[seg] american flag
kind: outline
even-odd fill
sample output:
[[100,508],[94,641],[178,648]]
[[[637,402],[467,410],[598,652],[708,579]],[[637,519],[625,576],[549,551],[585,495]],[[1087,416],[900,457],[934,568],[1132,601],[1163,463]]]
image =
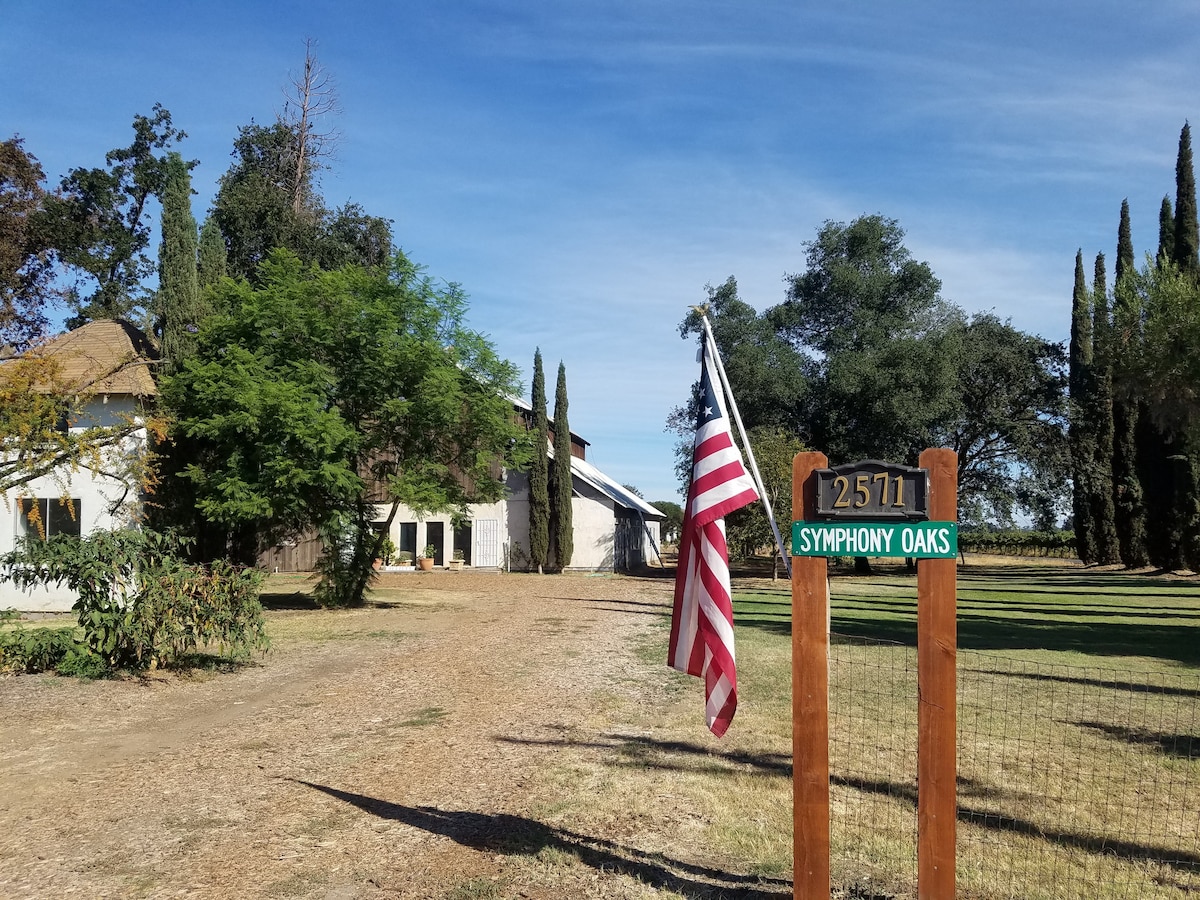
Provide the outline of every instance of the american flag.
[[668,661],[672,668],[704,679],[708,728],[719,738],[726,732],[737,706],[733,620],[724,516],[758,499],[758,494],[733,441],[722,395],[714,386],[710,371],[716,363],[711,354],[715,352],[706,339],[702,356],[701,401],[694,444],[692,472],[680,543]]

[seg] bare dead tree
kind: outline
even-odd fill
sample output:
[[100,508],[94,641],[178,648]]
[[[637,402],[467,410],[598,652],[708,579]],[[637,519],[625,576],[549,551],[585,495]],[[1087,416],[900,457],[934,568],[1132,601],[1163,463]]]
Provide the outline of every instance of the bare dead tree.
[[290,85],[284,89],[285,105],[280,120],[292,130],[295,136],[295,169],[292,190],[292,207],[297,216],[302,213],[308,188],[323,160],[333,156],[340,135],[333,127],[321,129],[321,120],[340,111],[333,78],[314,55],[315,41],[307,37],[303,74],[291,79]]

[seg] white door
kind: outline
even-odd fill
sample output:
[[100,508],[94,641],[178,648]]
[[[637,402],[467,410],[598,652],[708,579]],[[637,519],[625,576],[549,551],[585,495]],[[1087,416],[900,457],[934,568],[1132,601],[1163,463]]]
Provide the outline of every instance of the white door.
[[473,545],[473,558],[472,565],[477,568],[494,568],[500,566],[499,529],[499,520],[493,519],[477,519],[472,522]]

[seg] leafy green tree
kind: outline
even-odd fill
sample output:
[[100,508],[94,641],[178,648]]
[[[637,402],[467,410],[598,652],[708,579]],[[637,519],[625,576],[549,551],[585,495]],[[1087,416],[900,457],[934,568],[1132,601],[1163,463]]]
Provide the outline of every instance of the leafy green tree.
[[550,487],[552,510],[551,522],[556,566],[561,573],[569,566],[573,553],[573,520],[572,499],[573,487],[570,463],[571,457],[571,440],[568,416],[568,403],[565,365],[560,361],[558,370],[554,416],[554,462],[551,470]]
[[164,372],[175,372],[192,350],[199,327],[208,312],[201,301],[197,265],[198,240],[196,223],[191,210],[191,188],[189,168],[179,153],[171,152],[167,157],[164,190],[162,200],[162,222],[159,258],[159,287],[155,300],[155,310],[161,335],[161,354]]
[[322,268],[331,269],[346,265],[356,265],[370,267],[386,266],[392,254],[391,220],[369,215],[358,204],[348,203],[338,209],[324,216],[320,226],[316,248],[316,261]]
[[[1173,531],[1179,542],[1181,560],[1190,568],[1200,571],[1200,488],[1197,456],[1200,446],[1193,437],[1190,425],[1184,425],[1171,435],[1169,450],[1173,479],[1172,509]],[[1200,228],[1197,221],[1197,198],[1190,137],[1190,125],[1185,122],[1180,135],[1176,169],[1176,193],[1173,262],[1183,277],[1200,283]],[[1191,354],[1182,349],[1181,355],[1196,355],[1195,345],[1191,345]],[[1200,305],[1200,295],[1193,295],[1191,302]]]
[[214,289],[221,310],[202,327],[195,356],[162,386],[164,399],[178,420],[173,434],[191,442],[194,462],[181,474],[191,483],[199,515],[230,534],[228,550],[250,564],[256,551],[282,537],[316,528],[327,545],[317,597],[326,605],[360,605],[386,532],[401,502],[419,516],[440,512],[464,513],[467,502],[491,502],[503,495],[500,466],[521,466],[528,446],[512,417],[509,399],[516,390],[514,367],[496,357],[488,341],[465,326],[465,297],[456,287],[440,287],[400,253],[389,270],[344,267],[332,273],[303,265],[295,256],[279,250],[266,260],[254,284],[227,279]]
[[251,124],[240,128],[234,147],[234,163],[221,179],[212,214],[224,237],[228,253],[229,274],[253,280],[260,262],[275,248],[288,249],[305,262],[313,262],[328,270],[347,265],[370,267],[387,266],[394,250],[390,220],[369,215],[358,204],[350,203],[332,211],[327,208],[316,178],[333,151],[337,133],[321,123],[338,108],[331,78],[313,54],[313,42],[307,40],[304,68],[285,90],[285,109],[272,125]]
[[47,300],[56,294],[53,284],[53,251],[41,219],[46,193],[43,186],[45,177],[39,161],[25,150],[21,138],[14,136],[11,140],[0,142],[0,346],[7,345],[22,351],[45,332],[47,324],[45,309]]
[[[1140,381],[1136,364],[1126,367],[1130,375],[1126,396],[1139,401],[1139,417],[1135,423],[1136,463],[1139,481],[1143,491],[1147,530],[1147,549],[1151,563],[1166,568],[1174,568],[1179,560],[1179,537],[1171,523],[1172,517],[1166,513],[1173,508],[1173,493],[1170,458],[1176,455],[1170,445],[1171,441],[1151,412],[1144,395],[1128,392],[1128,387]],[[1158,243],[1155,264],[1159,269],[1174,265],[1175,216],[1169,196],[1164,196],[1160,206]],[[1133,333],[1142,335],[1142,323],[1130,318]],[[1144,299],[1140,297],[1136,306],[1138,317],[1144,305]],[[1145,292],[1144,278],[1138,285],[1139,294]],[[1134,363],[1134,359],[1126,357],[1126,362]],[[1145,346],[1139,342],[1139,351]]]
[[1200,229],[1197,218],[1197,198],[1190,137],[1190,125],[1185,122],[1180,135],[1176,169],[1176,195],[1172,257],[1179,269],[1195,277],[1200,277]]
[[98,367],[79,378],[68,372],[67,359],[53,342],[34,346],[19,357],[5,362],[0,371],[0,440],[6,451],[0,458],[0,501],[37,478],[50,477],[65,491],[67,475],[85,469],[103,472],[133,485],[146,486],[152,481],[144,454],[128,452],[130,440],[144,430],[160,438],[165,424],[157,412],[142,415],[118,415],[84,428],[62,428],[63,421],[87,421],[88,407],[109,390],[106,386],[132,367],[144,365],[138,358],[114,359],[110,365]]
[[[235,160],[220,181],[212,215],[226,241],[228,274],[253,280],[260,262],[275,248],[288,249],[305,262],[316,263],[327,269],[344,265],[375,266],[386,265],[393,250],[390,221],[367,215],[356,203],[330,212],[312,181],[310,169],[298,174],[295,166],[296,136],[289,124],[279,120],[269,127],[255,124],[240,128],[234,147]],[[309,179],[297,187],[295,178]]]
[[[935,426],[933,444],[953,448],[958,456],[959,499],[962,521],[980,524],[986,521],[1009,524],[1021,499],[1029,499],[1038,507],[1055,509],[1056,499],[1046,494],[1045,487],[1063,484],[1061,460],[1065,452],[1066,386],[1066,357],[1061,345],[1024,333],[991,314],[978,314],[969,320],[961,319],[952,326],[944,346],[955,370],[957,405],[953,413]],[[1014,476],[1028,483],[1025,491],[1014,490]],[[1043,487],[1041,495],[1029,489],[1035,482]]]
[[[792,464],[794,456],[806,448],[796,434],[778,426],[759,426],[749,430],[748,436],[766,495],[786,546],[790,541],[790,524],[792,520]],[[764,548],[771,548],[773,578],[778,577],[780,558],[773,531],[762,502],[743,507],[726,517],[727,542],[739,555],[749,556]]]
[[1092,310],[1093,361],[1088,414],[1091,424],[1094,456],[1089,484],[1091,494],[1092,518],[1096,544],[1096,561],[1103,565],[1120,562],[1120,550],[1115,521],[1112,464],[1114,450],[1113,393],[1113,370],[1111,350],[1112,335],[1106,279],[1105,256],[1099,252],[1094,263]]
[[200,232],[198,252],[198,284],[201,290],[217,283],[227,275],[226,250],[224,240],[219,227],[211,216],[205,220]]
[[1072,298],[1072,318],[1070,338],[1069,379],[1071,403],[1069,436],[1071,447],[1073,495],[1072,509],[1078,556],[1085,563],[1092,563],[1096,558],[1096,540],[1092,509],[1091,468],[1095,457],[1094,430],[1089,416],[1091,412],[1093,348],[1091,296],[1087,286],[1083,263],[1082,251],[1078,251],[1075,262],[1074,288]]
[[663,544],[677,544],[681,536],[683,516],[683,508],[678,502],[668,500],[664,501],[655,501],[650,504],[664,514],[666,518],[660,525],[660,536]]
[[551,506],[549,488],[549,430],[543,364],[539,348],[535,351],[531,398],[534,418],[534,435],[529,477],[530,493],[529,526],[530,557],[539,574],[543,573],[548,557],[550,537]]
[[1132,353],[1133,336],[1140,328],[1135,282],[1136,272],[1128,201],[1123,199],[1119,222],[1113,308],[1113,331],[1110,342],[1110,370],[1113,374],[1113,445],[1112,468],[1114,515],[1121,560],[1127,567],[1138,568],[1150,564],[1146,543],[1146,517],[1143,491],[1137,465],[1137,424],[1139,416],[1139,401],[1119,389],[1120,369],[1117,362]]
[[73,168],[63,180],[59,192],[45,198],[46,222],[50,239],[57,251],[59,259],[80,277],[69,296],[74,315],[66,322],[70,329],[96,318],[140,319],[145,298],[143,281],[155,268],[146,251],[150,240],[150,202],[162,194],[166,176],[166,151],[187,135],[173,126],[169,111],[156,103],[151,116],[136,115],[133,122],[134,140],[128,147],[111,150],[106,157],[107,168]]
[[955,309],[940,297],[940,283],[926,263],[914,261],[903,243],[904,233],[896,221],[873,214],[847,224],[827,222],[807,248],[807,269],[789,278],[786,302],[767,312],[779,335],[789,342],[796,353],[812,361],[813,369],[804,417],[809,427],[808,442],[835,460],[875,458],[914,462],[920,451],[930,445],[935,425],[954,409],[954,370],[942,344]]
[[[765,315],[761,315],[739,297],[736,279],[731,276],[717,288],[706,286],[706,302],[689,313],[680,326],[681,336],[700,335],[703,330],[700,320],[701,309],[707,315],[730,384],[746,427],[777,426],[799,431],[808,425],[803,414],[811,377],[816,373],[815,365],[807,355],[798,351],[778,332],[774,323]],[[693,434],[696,420],[695,409],[680,410],[679,428],[684,434],[686,469],[690,471]]]
[[[746,426],[777,428],[826,453],[835,464],[867,457],[914,463],[922,448],[952,444],[960,453],[960,496],[968,506],[1008,518],[1013,506],[1014,478],[1031,478],[1036,468],[1043,485],[1062,473],[1064,357],[1062,347],[1019,332],[990,316],[968,321],[960,309],[940,297],[940,284],[927,264],[912,260],[897,222],[880,216],[866,216],[847,224],[827,222],[808,246],[806,272],[787,277],[788,299],[760,315],[739,299],[733,278],[717,289],[708,288],[707,313]],[[680,435],[676,469],[684,486],[690,471],[695,392],[687,405],[673,409],[666,427]],[[680,325],[684,337],[702,331],[697,310]],[[1025,494],[1044,507],[1042,491]]]
[[1200,286],[1192,275],[1168,262],[1141,270],[1135,288],[1139,303],[1130,315],[1139,327],[1128,330],[1128,352],[1123,357],[1122,382],[1127,396],[1144,400],[1138,433],[1139,471],[1146,496],[1148,542],[1152,562],[1167,569],[1193,568],[1200,571],[1200,507],[1196,500],[1198,475],[1196,461],[1200,456],[1200,408],[1192,380],[1200,375],[1200,358],[1195,351],[1200,334]]
[[1119,285],[1126,275],[1134,275],[1136,268],[1136,263],[1132,238],[1129,204],[1127,198],[1122,201],[1119,220],[1116,259],[1115,266],[1115,287]]
[[298,212],[292,207],[297,188],[294,184],[293,133],[283,122],[277,122],[268,126],[253,124],[241,127],[234,143],[234,162],[220,180],[211,215],[225,239],[229,275],[248,279],[254,278],[262,261],[275,248],[287,248],[303,260],[312,261],[316,256],[317,224],[323,213],[309,185],[300,186],[300,194],[308,199],[307,205]]

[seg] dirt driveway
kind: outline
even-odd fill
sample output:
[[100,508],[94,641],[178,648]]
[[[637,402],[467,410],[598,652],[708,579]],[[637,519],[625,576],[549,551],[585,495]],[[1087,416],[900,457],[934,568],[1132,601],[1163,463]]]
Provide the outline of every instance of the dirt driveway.
[[699,719],[698,694],[682,697],[661,666],[671,582],[661,579],[435,573],[384,577],[377,596],[384,604],[346,613],[282,608],[268,613],[274,650],[255,664],[232,672],[85,683],[43,676],[0,677],[0,897],[586,898],[791,896],[787,882],[738,873],[698,845],[699,815],[665,790],[647,789],[634,800],[622,786],[621,751],[649,732],[661,711],[686,701]]

